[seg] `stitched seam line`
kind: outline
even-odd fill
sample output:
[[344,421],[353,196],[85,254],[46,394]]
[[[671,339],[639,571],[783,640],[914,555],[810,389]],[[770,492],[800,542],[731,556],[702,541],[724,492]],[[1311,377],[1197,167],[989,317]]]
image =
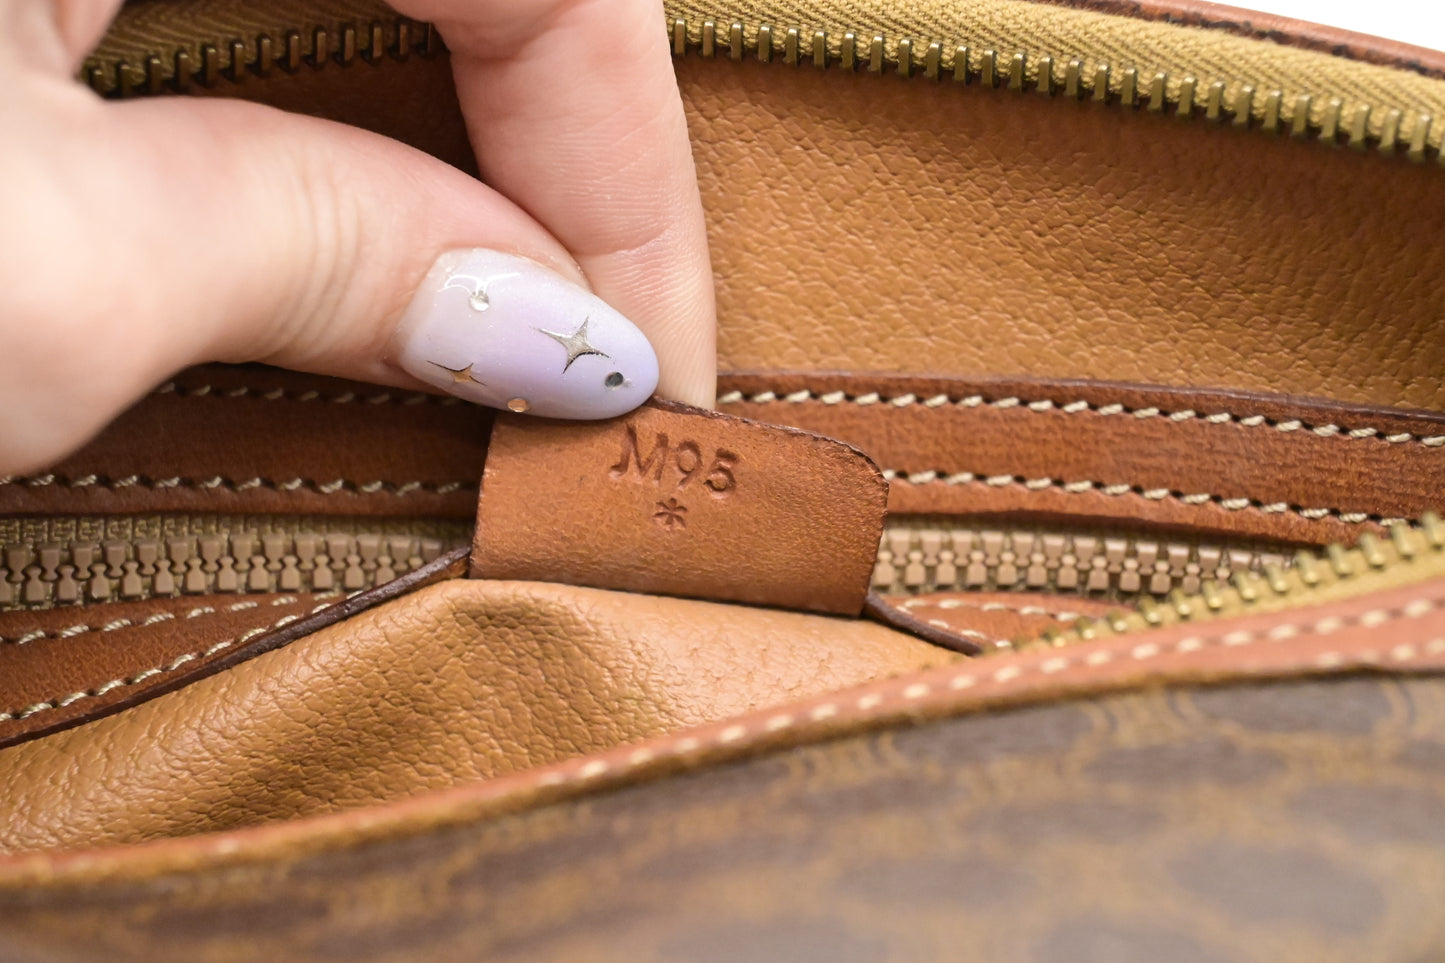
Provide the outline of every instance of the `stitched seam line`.
[[1012,640],[995,637],[974,629],[958,627],[942,619],[922,619],[925,624],[951,633],[996,649],[1010,649],[1014,648]]
[[326,482],[299,478],[277,482],[259,477],[238,481],[218,476],[208,479],[196,480],[177,477],[158,479],[135,475],[115,480],[94,474],[72,479],[47,473],[39,476],[0,476],[0,486],[10,485],[37,488],[52,486],[68,488],[84,488],[91,487],[108,490],[119,490],[132,487],[150,490],[221,490],[239,493],[255,489],[263,489],[287,493],[305,490],[309,493],[328,495],[344,494],[353,495],[383,494],[401,496],[419,493],[432,494],[447,494],[461,490],[476,483],[458,481],[439,483],[418,481],[394,482],[380,480],[363,482],[340,479]]
[[316,390],[290,391],[279,387],[266,389],[248,386],[229,388],[217,388],[211,385],[181,386],[169,381],[151,393],[156,396],[171,395],[186,399],[209,397],[228,399],[248,398],[271,401],[314,402],[379,406],[391,405],[408,407],[429,404],[447,407],[460,405],[462,400],[451,396],[432,395],[421,393],[394,394],[389,392],[367,395],[350,392],[327,396]]
[[[0,722],[23,720],[42,712],[67,707],[81,701],[99,697],[117,689],[138,684],[159,675],[174,671],[182,666],[198,659],[207,658],[235,645],[245,642],[301,619],[302,614],[290,614],[268,626],[254,628],[234,638],[216,643],[201,651],[182,655],[160,665],[144,670],[133,676],[112,679],[92,689],[76,691],[64,696],[55,697],[18,709],[0,712]],[[319,613],[335,603],[327,602],[313,608],[309,614]]]
[[[1347,620],[1332,616],[1309,623],[1282,624],[1260,631],[1239,630],[1212,637],[1191,636],[1166,646],[1146,642],[1116,653],[1100,649],[1084,655],[1054,657],[1031,666],[1005,665],[991,672],[964,670],[940,682],[905,682],[888,692],[871,692],[857,698],[854,704],[859,711],[870,711],[893,701],[906,705],[940,692],[962,692],[988,680],[1006,688],[993,690],[997,695],[1031,674],[1054,675],[1072,667],[1094,668],[1116,661],[1144,661],[1164,655],[1187,655],[1222,647],[1242,647],[1261,641],[1282,641],[1307,633],[1326,635],[1351,627],[1377,628],[1402,619],[1418,619],[1440,608],[1440,599],[1421,598],[1395,611],[1376,609]],[[722,747],[751,735],[772,735],[809,721],[820,722],[840,714],[843,702],[831,700],[797,712],[781,712],[753,725],[733,724],[706,739],[690,735],[658,746],[638,748],[620,764],[599,758],[542,774],[537,784],[551,786],[587,781],[610,773],[621,775],[663,757],[688,754],[707,748]],[[1350,664],[1405,664],[1424,657],[1445,655],[1445,637],[1437,637],[1419,645],[1403,644],[1384,650],[1324,653],[1314,658],[1312,666],[1328,670]]]
[[[1331,423],[1317,425],[1293,419],[1281,421],[1262,415],[1223,411],[1204,415],[1190,409],[1167,411],[1152,407],[1132,408],[1119,403],[1093,404],[1081,400],[1063,402],[1052,399],[1026,400],[1012,397],[987,401],[981,394],[956,397],[943,394],[920,398],[912,393],[885,397],[876,391],[854,396],[842,391],[821,392],[805,389],[781,395],[769,390],[745,396],[740,390],[718,395],[717,404],[818,403],[826,405],[847,404],[899,409],[916,405],[931,409],[950,405],[963,408],[988,407],[1000,409],[1019,409],[1036,413],[1058,411],[1067,414],[1087,412],[1105,416],[1127,416],[1139,419],[1163,418],[1174,423],[1196,420],[1208,424],[1238,424],[1244,427],[1265,427],[1286,433],[1303,430],[1319,437],[1347,440],[1374,438],[1393,444],[1416,443],[1429,448],[1445,447],[1445,435],[1420,435],[1409,432],[1390,433],[1374,427],[1347,429]],[[417,393],[397,395],[387,392],[367,396],[351,392],[328,396],[316,391],[290,392],[280,388],[237,387],[223,390],[210,385],[181,387],[171,382],[154,391],[155,396],[171,394],[184,398],[216,397],[346,404],[414,406],[420,404],[454,406],[461,403],[458,398]]]
[[768,390],[746,396],[740,391],[727,392],[716,399],[719,405],[744,403],[761,404],[777,403],[872,406],[885,410],[919,406],[929,409],[938,409],[948,406],[963,408],[983,407],[1036,413],[1055,412],[1072,415],[1087,412],[1103,416],[1131,417],[1140,420],[1162,418],[1173,423],[1196,421],[1209,425],[1235,424],[1249,428],[1263,427],[1284,433],[1303,431],[1319,437],[1346,440],[1376,439],[1393,444],[1415,443],[1428,448],[1445,447],[1445,435],[1420,435],[1409,432],[1390,433],[1375,427],[1349,429],[1333,424],[1314,425],[1295,419],[1280,421],[1258,414],[1242,414],[1226,411],[1204,414],[1188,409],[1167,411],[1154,407],[1132,408],[1117,402],[1097,405],[1081,400],[1063,402],[1051,399],[1025,400],[1017,397],[989,400],[980,395],[954,397],[944,394],[921,398],[913,394],[887,397],[875,392],[852,396],[842,391],[822,393],[804,389],[783,395]]
[[1252,508],[1266,514],[1294,514],[1313,522],[1332,517],[1349,524],[1360,524],[1374,521],[1384,524],[1397,524],[1405,519],[1385,518],[1361,512],[1347,512],[1332,508],[1304,508],[1281,502],[1266,503],[1252,498],[1233,498],[1205,493],[1183,493],[1164,488],[1147,489],[1140,485],[1108,484],[1087,480],[1064,482],[1049,478],[1029,479],[1012,475],[978,476],[970,472],[948,474],[942,471],[906,472],[887,468],[882,474],[890,481],[916,485],[939,484],[954,486],[978,484],[997,488],[1019,486],[1031,491],[1054,489],[1069,494],[1097,493],[1113,497],[1136,495],[1152,501],[1173,500],[1192,507],[1210,503],[1229,511],[1239,511]]
[[[208,605],[197,607],[182,615],[168,610],[161,610],[149,614],[116,619],[97,627],[86,624],[78,624],[55,630],[38,630],[12,637],[0,636],[0,644],[22,645],[45,639],[71,639],[86,635],[117,631],[126,628],[150,626],[161,622],[202,618],[212,615],[233,613],[261,607],[263,603],[256,601],[243,601],[218,609]],[[295,604],[300,600],[295,596],[283,596],[264,604],[274,607]],[[339,593],[332,592],[314,596],[317,600],[336,597]]]
[[951,610],[961,608],[983,612],[1007,611],[1024,616],[1044,616],[1061,622],[1072,623],[1083,617],[1080,613],[1065,611],[1058,612],[1038,606],[1024,605],[1012,605],[996,602],[981,603],[950,599],[937,600],[922,598],[912,598],[898,603],[899,607],[909,610],[927,606],[932,606],[942,610]]

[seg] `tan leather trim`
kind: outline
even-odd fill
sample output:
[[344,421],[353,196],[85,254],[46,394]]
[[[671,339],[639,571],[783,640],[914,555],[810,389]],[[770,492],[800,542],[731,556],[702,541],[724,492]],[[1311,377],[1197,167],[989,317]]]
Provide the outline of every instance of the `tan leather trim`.
[[1149,686],[1324,675],[1362,671],[1431,672],[1445,671],[1445,581],[1437,580],[1332,605],[1194,626],[1187,625],[1081,645],[1062,652],[1033,651],[962,663],[808,699],[600,753],[379,807],[198,837],[73,853],[53,852],[0,857],[0,888],[8,889],[147,878],[185,868],[240,865],[301,856],[442,829],[776,749],[919,720]]
[[1445,53],[1425,47],[1303,20],[1202,0],[1033,0],[1038,2],[1109,14],[1220,31],[1236,35],[1324,53],[1337,57],[1405,70],[1435,78],[1445,77]]
[[[722,412],[817,432],[861,447],[892,477],[890,508],[894,513],[982,515],[1010,513],[1092,518],[1115,524],[1145,522],[1313,544],[1353,538],[1382,518],[1412,516],[1435,506],[1445,486],[1445,415],[1256,393],[1067,380],[810,373],[725,374],[720,395]],[[41,484],[0,483],[0,513],[87,513],[98,504],[129,511],[229,510],[472,517],[491,413],[440,399],[255,367],[208,366],[182,374],[172,390],[145,399]],[[290,485],[286,478],[325,478],[342,470],[353,478],[334,491]],[[371,475],[425,480],[433,489],[386,487],[366,493]],[[248,478],[264,468],[266,485],[204,487],[212,477]],[[117,485],[131,473],[155,480],[184,469],[177,485]],[[161,444],[162,438],[184,438],[187,444]],[[88,478],[109,479],[108,490]]]
[[395,516],[467,516],[473,511],[490,411],[441,397],[256,366],[212,365],[189,370],[136,403],[86,446],[43,473],[17,478],[0,478],[0,514],[25,514],[193,511],[221,513],[376,514]]
[[1438,507],[1445,491],[1445,416],[1277,396],[1092,382],[1052,382],[1016,379],[948,379],[881,375],[771,374],[732,376],[720,409],[753,418],[792,424],[855,444],[870,455],[891,479],[890,510],[896,513],[974,515],[1009,514],[1087,517],[1124,525],[1148,523],[1313,544],[1352,539],[1387,518],[1416,516]]
[[367,806],[544,765],[755,709],[957,660],[955,655],[867,622],[554,585],[457,579],[430,587],[120,714],[0,752],[0,851],[135,842],[160,836],[193,834]]
[[1016,641],[1022,638],[1035,639],[1047,631],[1060,631],[1085,618],[1096,618],[1121,609],[1120,604],[1079,596],[1064,596],[1019,592],[936,592],[913,596],[877,596],[878,601],[944,633],[951,640],[960,637],[976,644],[982,651],[995,653],[1013,648]]
[[1445,580],[1435,580],[1337,604],[1196,625],[1188,624],[1056,650],[1032,650],[949,667],[803,701],[772,712],[703,727],[692,732],[533,773],[532,789],[562,785],[610,786],[627,777],[722,761],[759,748],[831,736],[889,722],[895,723],[1157,684],[1194,684],[1253,678],[1275,678],[1368,670],[1430,673],[1445,671]]
[[483,481],[471,568],[473,577],[543,581],[765,605],[855,616],[862,610],[877,553],[887,502],[887,485],[874,465],[854,448],[816,435],[671,403],[652,402],[625,417],[600,423],[564,423],[499,414],[492,434]]
[[[467,550],[462,547],[384,585],[317,607],[307,607],[300,596],[277,607],[285,611],[273,619],[270,604],[242,608],[248,600],[234,601],[211,597],[123,604],[127,613],[137,613],[147,605],[156,613],[217,609],[215,621],[149,622],[106,629],[120,619],[139,615],[109,615],[113,606],[63,608],[44,613],[14,612],[9,619],[17,647],[0,653],[0,667],[13,672],[0,687],[13,700],[9,720],[0,720],[0,749],[110,715],[221,672],[380,604],[439,581],[459,578],[465,570]],[[54,645],[75,640],[52,638],[25,641],[23,651],[17,640],[28,637],[36,625],[57,635],[80,623],[88,627],[94,619],[100,629],[73,648]],[[113,646],[116,640],[130,643],[128,649]]]
[[137,694],[136,687],[183,668],[202,669],[226,651],[272,629],[276,629],[329,606],[335,596],[261,594],[247,597],[187,597],[47,610],[0,613],[0,746],[104,714],[109,706]]

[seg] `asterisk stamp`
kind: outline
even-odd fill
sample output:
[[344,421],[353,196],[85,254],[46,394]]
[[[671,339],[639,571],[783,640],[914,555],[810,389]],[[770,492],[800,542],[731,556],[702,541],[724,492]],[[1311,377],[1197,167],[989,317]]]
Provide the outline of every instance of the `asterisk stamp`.
[[652,516],[653,520],[663,527],[670,530],[687,527],[685,516],[688,510],[675,497],[656,503],[656,509]]

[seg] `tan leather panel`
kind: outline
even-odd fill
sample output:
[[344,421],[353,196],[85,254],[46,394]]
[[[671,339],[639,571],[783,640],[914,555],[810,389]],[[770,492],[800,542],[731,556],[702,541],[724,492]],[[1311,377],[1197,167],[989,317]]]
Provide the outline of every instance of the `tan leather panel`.
[[432,586],[109,718],[0,752],[0,850],[101,845],[200,832],[363,806],[562,760],[748,710],[951,661],[951,654],[869,623],[731,606],[528,583],[454,581]]
[[1248,389],[1437,408],[1445,406],[1445,344],[1437,323],[1445,308],[1445,246],[1433,242],[1445,207],[1445,176],[1435,165],[1415,165],[1192,121],[950,83],[689,56],[677,62],[709,218],[720,318],[719,354],[723,368],[924,372],[945,375],[1026,374]]
[[1353,538],[1382,519],[1410,518],[1445,506],[1445,418],[1434,414],[1364,408],[1307,399],[1096,383],[820,375],[761,375],[730,378],[720,409],[760,420],[782,421],[842,439],[863,449],[891,476],[890,509],[896,513],[988,514],[1005,512],[1089,516],[1117,524],[1158,523],[1289,541],[1322,543]]
[[490,411],[437,396],[255,366],[210,365],[190,370],[138,402],[86,446],[43,473],[21,478],[0,478],[0,514],[184,511],[234,513],[380,514],[394,516],[468,516],[473,509]]
[[856,450],[827,438],[671,403],[651,403],[624,417],[603,422],[566,423],[499,414],[489,444],[471,569],[475,577],[545,581],[854,615],[861,612],[875,561],[887,503],[887,485],[874,465]]
[[322,596],[300,593],[170,598],[35,611],[0,612],[0,745],[29,734],[62,726],[79,718],[100,713],[150,685],[169,681],[182,666],[190,671],[204,666],[250,638],[293,621],[337,599],[340,593]]

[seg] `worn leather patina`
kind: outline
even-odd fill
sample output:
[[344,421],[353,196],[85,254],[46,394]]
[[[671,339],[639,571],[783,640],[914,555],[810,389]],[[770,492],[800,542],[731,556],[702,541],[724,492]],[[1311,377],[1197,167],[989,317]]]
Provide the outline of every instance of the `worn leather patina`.
[[400,834],[395,838],[251,865],[178,867],[140,878],[9,889],[0,894],[0,945],[13,960],[76,959],[221,961],[261,955],[327,960],[731,960],[1028,959],[1042,962],[1429,959],[1445,948],[1445,930],[1434,909],[1445,896],[1445,843],[1437,815],[1445,800],[1445,687],[1436,679],[1360,678],[1176,691],[1155,690],[894,728],[781,751],[510,815]]
[[[184,371],[51,471],[0,480],[0,510],[24,544],[4,545],[0,629],[0,785],[0,956],[8,960],[645,959],[1423,960],[1445,955],[1445,835],[1445,527],[1427,514],[1445,494],[1442,129],[1445,89],[1438,57],[1184,0],[723,3],[715,9],[672,0],[666,8],[717,268],[723,416],[682,419],[746,428],[746,445],[667,430],[673,493],[647,490],[646,441],[607,451],[635,491],[598,491],[596,451],[505,416],[490,454],[491,415],[437,398],[249,366]],[[193,94],[244,97],[377,129],[469,168],[445,54],[426,32],[366,0],[139,2],[130,5],[86,74],[101,93],[179,92],[175,69]],[[156,523],[143,545],[74,519],[142,514],[375,521],[330,562],[358,584],[291,593],[279,583],[317,569],[293,543],[240,537],[213,551]],[[740,464],[770,466],[759,511],[701,513],[683,476]],[[473,550],[380,546],[397,531],[481,518]],[[968,658],[855,617],[871,583],[899,627],[983,654]],[[683,517],[714,533],[693,554],[662,551]]]

